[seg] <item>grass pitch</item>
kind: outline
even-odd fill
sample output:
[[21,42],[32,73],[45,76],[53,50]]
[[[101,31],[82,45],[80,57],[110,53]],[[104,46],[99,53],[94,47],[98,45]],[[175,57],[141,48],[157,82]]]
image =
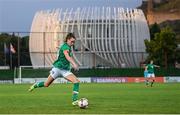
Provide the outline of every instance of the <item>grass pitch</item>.
[[176,83],[159,84],[155,83],[153,87],[146,87],[143,83],[123,84],[109,84],[111,83],[105,84],[96,84],[90,83],[92,84],[80,84],[80,92],[79,97],[86,97],[89,101],[89,107],[86,109],[81,109],[76,106],[72,106],[71,103],[72,88],[72,84],[53,84],[48,88],[42,88],[36,89],[32,92],[27,91],[30,85],[24,84],[19,85],[9,84],[0,84],[0,114],[22,114],[20,113],[27,114],[173,114],[180,113],[180,84]]

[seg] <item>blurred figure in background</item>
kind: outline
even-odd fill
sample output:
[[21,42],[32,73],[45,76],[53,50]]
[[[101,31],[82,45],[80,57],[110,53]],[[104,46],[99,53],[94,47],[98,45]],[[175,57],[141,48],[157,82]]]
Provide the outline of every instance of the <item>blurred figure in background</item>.
[[151,60],[149,64],[146,65],[144,73],[145,71],[146,73],[146,84],[149,85],[147,84],[152,83],[150,84],[151,86],[152,87],[155,81],[155,77],[154,68],[156,67],[160,67],[160,66],[153,64],[153,60]]

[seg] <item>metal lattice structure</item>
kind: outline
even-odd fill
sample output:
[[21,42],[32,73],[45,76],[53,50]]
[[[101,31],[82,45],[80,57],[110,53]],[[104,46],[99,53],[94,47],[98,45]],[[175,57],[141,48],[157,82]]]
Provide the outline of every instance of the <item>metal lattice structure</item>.
[[[89,8],[66,9],[60,9],[49,11],[43,11],[37,12],[34,18],[32,23],[31,32],[43,32],[47,33],[44,35],[41,33],[32,33],[30,36],[30,48],[32,64],[37,66],[38,65],[43,65],[43,56],[44,56],[45,61],[44,65],[50,66],[53,61],[56,57],[56,54],[47,54],[49,53],[42,54],[38,54],[34,52],[55,52],[57,51],[56,47],[63,42],[63,39],[67,33],[65,32],[72,32],[76,34],[77,40],[74,49],[74,55],[78,62],[85,66],[91,67],[98,65],[98,60],[103,62],[104,65],[112,67],[121,67],[123,63],[128,67],[135,67],[139,66],[140,61],[142,61],[142,57],[141,52],[145,52],[144,40],[150,38],[148,26],[144,15],[142,10],[136,9],[129,9],[105,7],[87,7]],[[94,54],[97,58],[94,65],[93,58]],[[91,60],[91,61],[87,63],[87,60]]]

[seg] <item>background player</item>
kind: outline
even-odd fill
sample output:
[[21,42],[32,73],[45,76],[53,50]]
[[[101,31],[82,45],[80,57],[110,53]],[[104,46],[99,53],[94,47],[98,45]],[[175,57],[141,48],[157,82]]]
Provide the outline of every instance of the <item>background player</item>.
[[145,71],[147,71],[147,80],[146,78],[147,82],[151,82],[151,88],[154,82],[155,82],[155,78],[154,67],[161,67],[157,65],[154,65],[153,63],[153,59],[152,61],[151,59],[150,64],[146,65]]

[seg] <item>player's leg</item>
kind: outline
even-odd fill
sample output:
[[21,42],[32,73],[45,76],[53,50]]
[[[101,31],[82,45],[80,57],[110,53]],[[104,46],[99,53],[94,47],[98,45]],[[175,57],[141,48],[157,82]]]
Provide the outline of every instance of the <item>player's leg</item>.
[[147,73],[147,79],[146,77],[147,82],[146,80],[147,85],[146,83],[147,87],[151,81],[151,74],[149,73]]
[[73,74],[71,74],[67,76],[64,78],[73,83],[73,89],[72,100],[73,102],[72,103],[73,105],[77,105],[78,101],[79,85],[80,80]]
[[145,78],[145,83],[147,87],[149,83],[149,79],[147,78]]
[[151,87],[152,87],[155,81],[155,76],[154,72],[151,76]]
[[54,80],[53,76],[52,78],[51,75],[49,75],[45,83],[44,81],[43,81],[35,83],[29,88],[29,91],[32,91],[36,88],[44,87],[48,87]]
[[145,84],[148,85],[149,83],[148,77],[148,73],[149,72],[145,71],[144,72]]
[[47,87],[58,77],[59,73],[57,68],[52,68],[52,71],[51,69],[50,74],[45,82],[44,81],[35,83],[29,88],[29,91],[33,91],[35,88],[46,87]]

